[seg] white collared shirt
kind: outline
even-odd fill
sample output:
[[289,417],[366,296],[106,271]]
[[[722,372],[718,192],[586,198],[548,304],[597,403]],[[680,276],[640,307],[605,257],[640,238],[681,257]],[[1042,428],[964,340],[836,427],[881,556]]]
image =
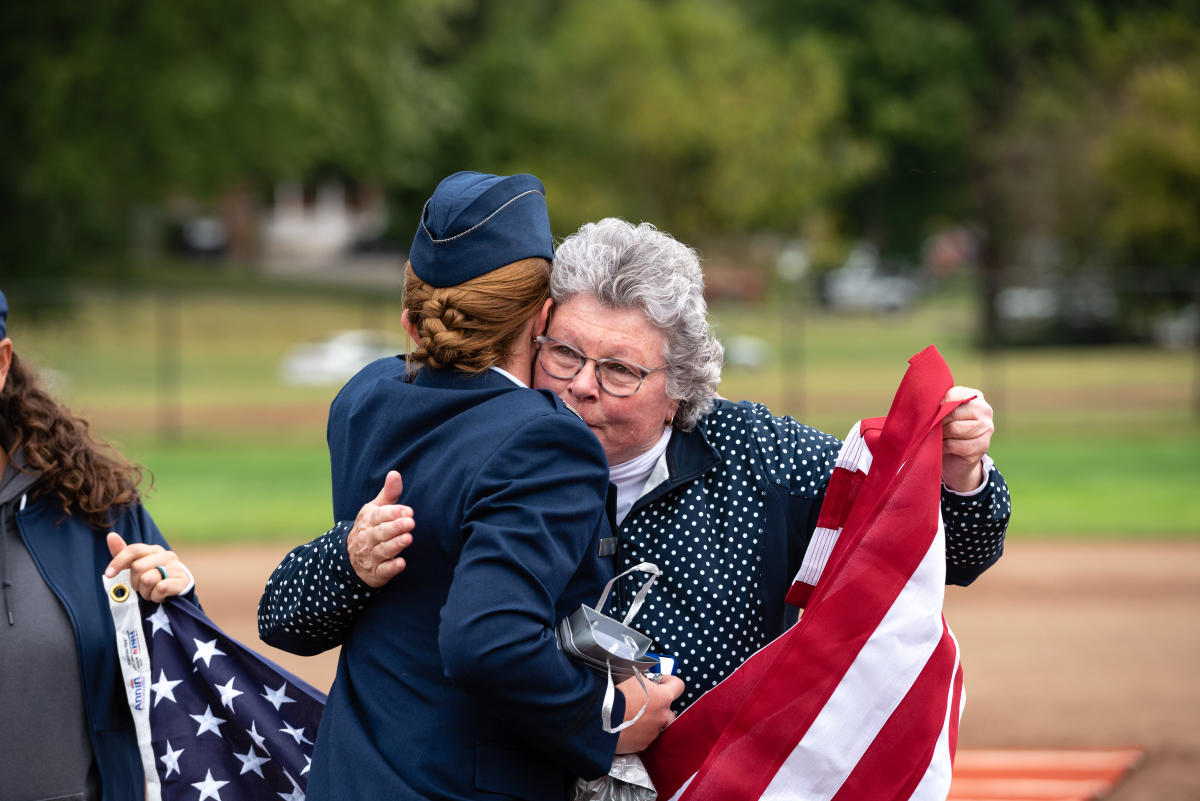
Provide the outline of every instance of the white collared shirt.
[[492,366],[488,369],[498,372],[519,386],[524,388],[528,388],[527,384],[519,379],[509,372],[497,366]]

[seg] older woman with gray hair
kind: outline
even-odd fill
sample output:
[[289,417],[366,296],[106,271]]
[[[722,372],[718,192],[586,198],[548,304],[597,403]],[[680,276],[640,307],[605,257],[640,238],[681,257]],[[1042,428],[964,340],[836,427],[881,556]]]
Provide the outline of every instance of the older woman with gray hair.
[[645,222],[636,227],[620,219],[609,218],[584,225],[577,233],[563,241],[555,252],[555,268],[551,276],[551,292],[557,304],[563,305],[575,298],[589,296],[608,309],[635,310],[665,337],[666,393],[679,402],[673,425],[688,431],[712,408],[721,374],[723,348],[712,334],[707,319],[700,262],[695,251]]
[[[584,419],[605,450],[616,491],[617,571],[647,561],[658,565],[664,574],[644,603],[636,625],[656,640],[658,649],[677,658],[679,675],[688,683],[680,702],[687,706],[783,631],[790,621],[784,599],[809,544],[841,443],[838,439],[749,401],[733,402],[716,396],[723,351],[708,325],[698,253],[653,226],[609,218],[582,227],[557,247],[551,281],[554,309],[544,335],[538,337],[533,386],[555,392]],[[1011,506],[1007,486],[986,453],[993,433],[992,410],[978,390],[955,386],[948,399],[975,397],[948,416],[944,431],[942,511],[946,529],[948,583],[966,586],[1001,556]],[[401,508],[381,502],[364,507],[353,527],[343,528],[359,576],[372,576],[391,536],[388,527]],[[614,592],[615,615],[623,616],[634,598],[638,576],[621,579]],[[301,625],[342,626],[336,614],[309,610]]]
[[[540,346],[534,377],[535,387],[551,389],[580,414],[604,446],[617,492],[617,571],[643,561],[655,562],[664,572],[638,617],[638,626],[676,659],[687,686],[682,701],[690,704],[783,630],[788,623],[784,598],[809,543],[841,441],[750,401],[732,402],[716,396],[723,351],[708,326],[699,258],[694,250],[648,224],[610,218],[585,225],[557,247],[551,281],[554,312]],[[955,387],[950,398],[976,397],[952,414],[945,426],[942,507],[947,536],[947,582],[967,585],[1001,556],[1011,505],[1005,482],[986,455],[993,429],[991,408],[978,390]],[[636,589],[630,576],[615,589],[616,613],[623,614]]]

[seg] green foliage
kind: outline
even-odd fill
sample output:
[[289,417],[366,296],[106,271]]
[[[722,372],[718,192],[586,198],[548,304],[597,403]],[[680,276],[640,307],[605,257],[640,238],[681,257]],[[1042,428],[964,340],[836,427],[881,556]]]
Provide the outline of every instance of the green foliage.
[[959,16],[955,4],[928,2],[917,4],[883,0],[844,4],[835,0],[755,0],[747,5],[766,30],[784,42],[798,36],[817,37],[836,58],[847,96],[845,124],[881,158],[835,201],[850,218],[846,227],[875,240],[887,250],[914,257],[926,236],[964,211],[967,201],[970,143],[978,122],[977,106],[987,95],[979,32]]
[[441,176],[458,169],[536,172],[548,187],[554,227],[561,235],[590,219],[611,215],[650,220],[690,241],[770,231],[826,248],[867,237],[886,255],[916,260],[929,235],[946,226],[974,225],[986,238],[983,262],[994,277],[1022,261],[1024,242],[1041,239],[1061,243],[1067,266],[1133,264],[1166,271],[1177,287],[1191,280],[1199,253],[1200,6],[1193,0],[1071,0],[1067,2],[898,0],[504,0],[287,0],[270,4],[61,0],[54,3],[9,3],[0,8],[0,154],[0,275],[49,279],[110,258],[135,228],[174,196],[205,200],[234,193],[249,206],[273,181],[333,175],[385,188],[393,203],[394,232],[403,240],[431,187]]
[[1195,77],[1200,74],[1200,37],[1196,38],[1188,55],[1168,63],[1152,64],[1135,70],[1124,85],[1124,108],[1097,149],[1099,181],[1111,200],[1103,229],[1116,246],[1142,263],[1157,264],[1174,269],[1193,269],[1200,259],[1200,86]]
[[1197,260],[1196,143],[1200,136],[1196,120],[1197,10],[1194,0],[1137,4],[1089,0],[1055,4],[1010,0],[965,4],[926,0],[915,4],[880,0],[851,4],[826,0],[753,0],[747,5],[755,19],[782,39],[812,34],[832,41],[845,79],[850,124],[883,155],[878,171],[866,176],[840,205],[853,216],[851,224],[890,250],[911,255],[934,226],[977,216],[997,251],[991,262],[997,268],[1020,258],[1017,243],[1031,238],[1058,237],[1073,251],[1075,264],[1122,260],[1180,268]]
[[984,147],[991,157],[992,178],[1014,227],[1024,238],[1039,237],[1056,242],[1067,254],[1063,268],[1137,270],[1156,273],[1175,286],[1185,287],[1200,259],[1200,103],[1200,87],[1194,78],[1200,68],[1200,27],[1176,11],[1148,11],[1111,20],[1085,9],[1078,17],[1081,34],[1070,57],[1051,58],[1015,96],[1013,114],[986,138]]
[[845,90],[830,50],[812,36],[780,44],[750,26],[733,4],[686,0],[660,3],[626,0],[602,3],[573,0],[559,6],[550,23],[524,27],[529,15],[513,15],[510,5],[495,9],[496,26],[461,67],[472,96],[484,98],[481,114],[467,133],[480,138],[486,164],[502,169],[530,169],[545,180],[556,227],[571,228],[586,220],[613,215],[650,220],[683,236],[709,230],[751,230],[762,227],[795,232],[806,216],[821,208],[829,196],[874,167],[878,155],[840,125]]
[[0,13],[0,103],[6,122],[0,129],[0,209],[17,212],[0,231],[5,274],[35,274],[56,261],[81,258],[76,248],[123,241],[133,209],[162,202],[172,191],[207,197],[238,183],[299,177],[324,164],[358,177],[406,184],[430,182],[422,159],[462,103],[444,76],[428,66],[429,55],[447,42],[446,14],[462,6],[462,0],[361,1],[299,0],[265,4],[221,2],[137,3],[120,0],[8,3]]

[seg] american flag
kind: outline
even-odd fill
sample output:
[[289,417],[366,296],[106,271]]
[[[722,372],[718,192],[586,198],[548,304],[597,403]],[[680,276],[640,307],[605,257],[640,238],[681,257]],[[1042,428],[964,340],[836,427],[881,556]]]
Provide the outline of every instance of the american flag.
[[945,576],[945,542],[940,514],[941,420],[959,403],[941,404],[953,380],[939,353],[932,346],[913,357],[887,417],[861,421],[848,436],[830,483],[815,538],[788,599],[808,602],[800,621],[686,710],[642,756],[662,801],[747,801],[761,799],[885,801],[947,798],[962,701],[962,676],[958,647],[941,614]]
[[104,581],[113,618],[128,703],[134,718],[146,779],[148,801],[244,801],[248,799],[303,801],[313,744],[325,701],[324,694],[223,633],[193,603],[174,597],[160,605],[144,601],[129,590],[128,570]]

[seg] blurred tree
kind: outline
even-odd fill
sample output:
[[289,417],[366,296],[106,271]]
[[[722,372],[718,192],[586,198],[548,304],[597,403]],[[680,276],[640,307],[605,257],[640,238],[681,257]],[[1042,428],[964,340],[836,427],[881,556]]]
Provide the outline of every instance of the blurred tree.
[[798,36],[816,37],[827,43],[844,73],[847,90],[848,125],[882,154],[873,171],[851,186],[841,199],[849,225],[858,235],[870,238],[882,251],[914,257],[934,225],[944,223],[967,204],[970,138],[977,122],[976,101],[986,87],[985,65],[971,26],[954,12],[952,3],[936,1],[867,0],[856,4],[833,0],[748,0],[747,7],[764,30],[785,41]]
[[1193,53],[1200,7],[1196,0],[1149,0],[1133,5],[1115,0],[984,0],[967,4],[938,0],[867,0],[853,5],[832,0],[746,0],[746,8],[762,28],[783,41],[804,34],[829,40],[846,76],[849,124],[883,154],[877,169],[851,188],[841,202],[850,228],[868,236],[884,251],[911,256],[932,229],[947,222],[977,221],[985,233],[981,342],[994,344],[999,339],[994,299],[1008,266],[1021,258],[1021,243],[1049,233],[1070,234],[1074,245],[1090,243],[1093,257],[1102,249],[1121,252],[1140,261],[1165,257],[1166,242],[1178,253],[1195,229],[1195,167],[1192,158],[1196,68]]
[[1118,107],[1097,146],[1096,157],[1100,188],[1107,199],[1102,230],[1118,250],[1125,265],[1145,268],[1151,266],[1195,279],[1200,276],[1200,62],[1200,30],[1176,15],[1165,15],[1148,21],[1152,31],[1118,31],[1118,36],[1137,40],[1134,44],[1121,47],[1116,72],[1111,75],[1117,90],[1106,106]]
[[170,4],[121,0],[60,0],[52,3],[5,3],[0,11],[0,223],[0,275],[50,278],[127,241],[133,211],[176,192],[208,198],[232,185],[301,176],[318,165],[335,165],[351,175],[401,184],[427,184],[431,179],[423,156],[460,111],[462,96],[427,62],[449,42],[447,16],[463,7],[465,0],[288,0],[265,4],[184,0]]
[[1046,59],[1036,81],[1028,80],[1014,96],[1012,114],[985,138],[981,151],[988,152],[997,209],[1011,221],[1015,243],[1037,239],[1052,243],[1061,256],[1057,269],[1064,273],[1087,272],[1128,290],[1140,291],[1124,295],[1125,316],[1139,317],[1149,308],[1193,300],[1200,273],[1200,166],[1200,32],[1194,17],[1172,9],[1151,9],[1138,14],[1108,17],[1086,7],[1079,15],[1075,45],[1069,58]]
[[535,171],[546,183],[556,230],[571,230],[584,220],[613,215],[649,220],[687,239],[714,231],[747,231],[765,228],[794,233],[827,204],[831,195],[875,168],[879,154],[844,126],[845,89],[834,56],[813,36],[778,43],[747,23],[737,4],[707,0],[613,0],[604,4],[581,0],[527,0],[483,7],[482,36],[466,53],[458,71],[464,91],[474,99],[457,153],[470,152],[486,169]]

